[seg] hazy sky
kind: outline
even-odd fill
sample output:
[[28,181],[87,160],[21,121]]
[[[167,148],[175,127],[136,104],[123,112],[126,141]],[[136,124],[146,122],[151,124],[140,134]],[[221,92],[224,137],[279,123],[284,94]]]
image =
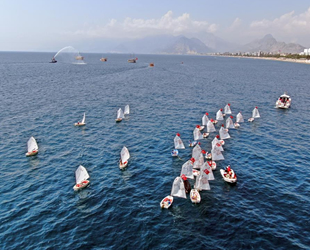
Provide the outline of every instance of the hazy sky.
[[51,1],[37,0],[0,0],[1,11],[0,20],[0,51],[57,51],[63,47],[71,45],[84,52],[99,50],[94,44],[102,44],[102,51],[97,52],[105,52],[105,48],[117,44],[122,41],[156,35],[184,35],[190,37],[197,37],[202,36],[208,32],[228,41],[244,44],[270,33],[279,41],[299,43],[304,46],[310,47],[310,0],[190,0],[109,0],[55,0]]

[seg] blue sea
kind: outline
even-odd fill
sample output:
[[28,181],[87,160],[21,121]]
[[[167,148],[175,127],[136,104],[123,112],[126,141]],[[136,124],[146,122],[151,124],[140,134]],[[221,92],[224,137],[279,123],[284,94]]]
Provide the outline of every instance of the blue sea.
[[[129,55],[107,54],[108,62],[100,62],[101,54],[83,54],[86,65],[79,65],[59,62],[55,64],[48,63],[55,53],[0,52],[0,70],[1,122],[0,137],[1,181],[0,204],[0,249],[310,249],[310,216],[309,95],[310,65],[275,61],[204,56],[139,55],[137,64],[128,63]],[[230,102],[234,118],[240,110],[247,121],[256,105],[262,117],[252,123],[244,122],[239,129],[230,130],[231,139],[226,140],[223,153],[225,160],[219,162],[214,174],[215,180],[210,182],[211,190],[201,192],[201,204],[192,204],[190,200],[176,197],[170,209],[160,209],[159,202],[170,193],[173,181],[180,174],[182,165],[192,156],[187,142],[193,139],[193,131],[205,112],[209,112],[209,118],[214,118],[217,111]],[[90,176],[90,186],[78,192],[74,192],[75,171],[80,164],[87,168]],[[230,164],[238,176],[238,182],[235,186],[224,182],[218,170]],[[170,154],[176,133],[180,133],[186,146],[186,150],[180,150],[180,158],[172,158]],[[285,90],[292,98],[292,107],[287,110],[275,109],[275,102]],[[128,166],[125,170],[120,170],[118,164],[121,148],[127,146],[131,155]],[[39,146],[38,156],[26,157],[28,138],[35,136]],[[115,123],[117,110],[128,104],[131,109],[130,115],[120,123]],[[201,141],[201,147],[207,151],[211,150],[211,142],[217,133],[212,133],[208,138]],[[86,111],[86,127],[75,127],[74,123],[81,120]],[[148,67],[150,62],[156,66]]]

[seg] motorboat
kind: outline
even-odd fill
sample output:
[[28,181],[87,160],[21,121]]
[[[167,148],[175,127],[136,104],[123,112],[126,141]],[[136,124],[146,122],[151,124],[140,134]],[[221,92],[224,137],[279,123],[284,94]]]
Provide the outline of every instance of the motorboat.
[[50,62],[51,63],[57,63],[57,61],[54,56]]
[[290,108],[291,102],[291,97],[285,92],[284,94],[280,96],[278,100],[276,102],[276,108],[285,109],[286,109]]
[[103,58],[105,57],[101,58],[100,57],[100,61],[105,62],[107,61],[107,58]]
[[222,176],[224,180],[225,181],[229,183],[236,183],[237,181],[237,176],[234,171],[230,166],[228,166],[224,169],[221,169],[220,171]]
[[192,203],[200,203],[201,201],[201,197],[198,190],[194,188],[195,189],[191,189],[190,194],[190,200],[191,198]]

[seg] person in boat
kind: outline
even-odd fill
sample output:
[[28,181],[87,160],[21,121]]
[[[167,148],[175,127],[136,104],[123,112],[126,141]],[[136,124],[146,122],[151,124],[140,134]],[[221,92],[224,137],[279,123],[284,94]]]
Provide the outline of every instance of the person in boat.
[[187,178],[183,173],[181,177],[182,178],[184,185],[186,193],[190,193],[191,189],[191,186],[188,180],[187,179]]
[[230,165],[226,167],[225,172],[225,177],[232,178],[232,172],[230,166]]

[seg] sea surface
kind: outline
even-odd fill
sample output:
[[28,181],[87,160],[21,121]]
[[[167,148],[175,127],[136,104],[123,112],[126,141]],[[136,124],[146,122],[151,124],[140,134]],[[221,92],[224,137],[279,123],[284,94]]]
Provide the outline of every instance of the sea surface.
[[[1,181],[0,204],[0,249],[310,249],[310,182],[309,95],[310,65],[275,61],[204,56],[138,55],[137,64],[128,63],[129,55],[105,54],[83,54],[85,63],[81,65],[59,62],[55,64],[48,63],[55,53],[40,53],[0,52],[0,108],[0,157]],[[159,203],[171,190],[173,180],[180,175],[181,167],[192,156],[188,141],[193,139],[193,131],[205,112],[209,112],[209,118],[214,118],[217,111],[228,103],[230,103],[234,117],[240,110],[247,121],[256,105],[262,117],[252,123],[244,122],[239,129],[230,130],[231,139],[226,140],[223,153],[225,160],[219,162],[214,174],[215,180],[210,182],[211,190],[201,192],[201,204],[192,204],[190,200],[176,197],[170,209],[161,209]],[[74,192],[75,171],[80,164],[87,168],[90,176],[90,186],[78,192]],[[219,170],[230,164],[238,176],[238,183],[234,186],[223,181]],[[180,158],[172,158],[170,154],[176,133],[180,133],[186,146],[186,150],[180,150]],[[292,107],[287,110],[275,109],[275,102],[285,90],[292,98]],[[118,162],[123,145],[127,147],[131,155],[128,167],[124,170],[119,169]],[[26,157],[28,138],[35,136],[39,146],[38,156]],[[130,115],[120,123],[115,123],[117,110],[128,104],[131,109]],[[217,133],[212,133],[210,137],[201,141],[201,147],[207,151],[211,150],[211,142]],[[86,111],[86,127],[75,127],[74,123],[81,120]],[[100,62],[101,56],[108,57],[108,62]],[[148,64],[152,62],[156,65],[152,68]]]

